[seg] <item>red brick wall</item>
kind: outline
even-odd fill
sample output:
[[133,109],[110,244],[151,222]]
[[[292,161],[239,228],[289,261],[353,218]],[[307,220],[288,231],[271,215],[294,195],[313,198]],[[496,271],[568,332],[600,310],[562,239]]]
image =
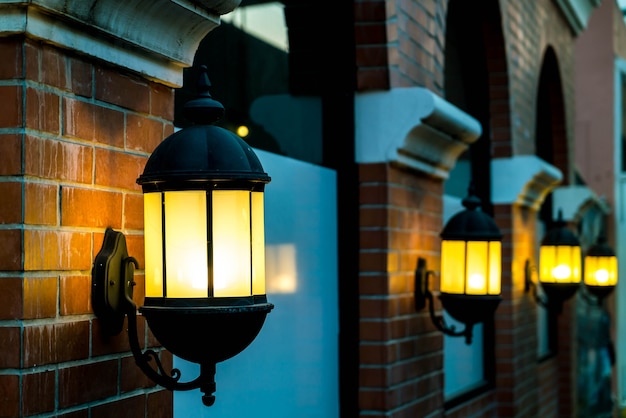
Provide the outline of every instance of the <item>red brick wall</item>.
[[416,175],[387,164],[366,164],[360,166],[360,260],[359,264],[360,310],[360,345],[359,406],[362,416],[375,417],[410,417],[425,416],[443,408],[443,335],[433,327],[428,311],[415,312],[413,295],[414,287],[414,273],[418,256],[426,258],[431,268],[437,268],[439,261],[440,232],[442,223],[442,182],[437,179]]
[[[442,339],[433,328],[427,313],[410,312],[413,272],[417,256],[425,256],[431,268],[437,269],[439,257],[438,237],[441,227],[442,182],[382,164],[360,166],[361,222],[360,296],[361,300],[360,351],[360,408],[364,416],[562,416],[572,412],[575,386],[571,378],[575,358],[571,304],[567,304],[559,320],[559,341],[573,342],[561,345],[557,357],[539,362],[537,358],[537,327],[536,302],[531,293],[524,292],[524,263],[537,253],[536,211],[514,205],[495,205],[495,219],[503,233],[503,300],[496,313],[496,388],[449,410],[443,409]],[[564,106],[552,129],[557,135],[554,164],[563,170],[566,185],[572,178],[573,122],[573,35],[557,5],[551,0],[527,2],[499,0],[499,21],[482,28],[491,31],[487,38],[492,146],[493,158],[535,153],[536,96],[542,61],[546,48],[551,47],[556,51]],[[447,0],[418,1],[370,0],[354,2],[357,78],[357,90],[361,91],[420,86],[444,97],[443,64]],[[414,391],[418,380],[427,377],[440,380],[439,387],[433,380],[428,392]],[[413,365],[429,358],[432,369],[415,374]],[[401,343],[414,348],[412,354],[399,360],[397,354]],[[409,229],[398,223],[398,213],[411,220]],[[406,368],[404,379],[394,380],[399,366]],[[504,39],[505,47],[488,41],[498,36]]]
[[[76,417],[96,417],[117,416],[122,409],[125,417],[163,416],[171,416],[171,393],[160,389],[141,374],[130,353],[125,333],[110,339],[103,339],[90,305],[91,269],[94,256],[100,250],[105,227],[110,226],[126,233],[129,252],[143,265],[143,218],[141,189],[135,184],[149,154],[162,139],[173,131],[173,91],[169,88],[31,40],[16,37],[1,39],[0,90],[0,209],[0,353],[0,416],[26,416],[44,413]],[[143,321],[139,318],[141,345],[157,346]],[[135,300],[140,305],[143,295],[143,275],[138,273]],[[171,356],[165,354],[165,362],[171,362]]]

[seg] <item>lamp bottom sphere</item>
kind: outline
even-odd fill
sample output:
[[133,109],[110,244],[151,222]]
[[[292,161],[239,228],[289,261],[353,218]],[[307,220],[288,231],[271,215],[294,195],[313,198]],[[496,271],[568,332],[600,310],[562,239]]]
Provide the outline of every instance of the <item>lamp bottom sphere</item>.
[[150,298],[146,298],[146,305],[138,309],[146,319],[149,327],[156,338],[164,347],[180,358],[196,363],[217,363],[233,357],[242,351],[256,338],[264,323],[266,316],[274,306],[269,303],[260,303],[243,306],[205,306],[199,307],[163,306],[157,303],[152,306]]
[[459,294],[441,293],[439,297],[445,310],[456,320],[465,324],[469,324],[473,325],[477,323],[483,322],[493,317],[494,313],[502,299],[500,295],[473,295]]

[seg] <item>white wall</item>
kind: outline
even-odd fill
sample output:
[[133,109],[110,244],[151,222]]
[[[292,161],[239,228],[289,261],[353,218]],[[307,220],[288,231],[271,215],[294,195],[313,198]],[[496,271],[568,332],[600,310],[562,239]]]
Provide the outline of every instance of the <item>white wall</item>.
[[[334,171],[271,153],[255,150],[272,181],[265,188],[267,291],[268,301],[276,306],[268,315],[264,326],[253,343],[238,356],[218,364],[215,378],[217,386],[215,406],[204,407],[199,390],[174,393],[174,418],[229,417],[305,418],[310,417],[334,418],[339,416],[338,383],[338,341],[336,175]],[[183,381],[192,380],[197,374],[197,366],[176,358],[173,366],[181,368]]]

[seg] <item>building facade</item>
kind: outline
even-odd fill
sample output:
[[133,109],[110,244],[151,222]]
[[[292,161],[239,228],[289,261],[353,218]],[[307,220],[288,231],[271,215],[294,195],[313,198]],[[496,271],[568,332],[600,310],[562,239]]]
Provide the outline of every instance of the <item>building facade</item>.
[[[253,147],[330,169],[336,181],[338,340],[338,415],[342,417],[589,417],[590,405],[579,403],[588,387],[579,385],[584,334],[580,332],[582,296],[567,301],[559,315],[543,310],[526,282],[528,273],[536,283],[539,241],[560,211],[586,247],[596,239],[598,220],[608,219],[610,243],[617,245],[615,230],[614,180],[595,175],[588,162],[613,158],[610,149],[592,147],[594,154],[583,150],[585,128],[578,116],[610,99],[598,94],[585,107],[581,92],[595,87],[587,84],[579,58],[594,18],[603,11],[615,18],[615,43],[623,42],[614,2],[593,0],[483,1],[446,0],[338,2],[327,8],[311,0],[279,2],[287,48],[251,35],[253,8],[274,2],[240,1],[106,1],[70,2],[36,0],[5,3],[0,9],[2,61],[0,65],[0,190],[0,389],[0,416],[129,417],[174,417],[174,395],[154,384],[135,366],[125,335],[104,339],[90,303],[91,267],[107,226],[125,232],[130,252],[138,258],[136,301],[140,306],[143,294],[143,199],[136,181],[150,153],[161,140],[186,123],[179,113],[180,106],[191,94],[198,65],[208,65],[214,96],[226,105],[226,128],[248,125],[252,134],[245,139]],[[434,293],[439,289],[441,231],[471,184],[504,235],[502,246],[502,300],[493,319],[477,327],[472,345],[439,332],[427,311],[415,309],[415,270],[419,257],[435,272],[430,284]],[[141,342],[157,350],[168,367],[173,360],[140,320]],[[436,312],[455,325],[435,297]],[[612,74],[615,65],[607,59],[605,70]],[[250,11],[247,20],[229,16]],[[616,311],[612,295],[608,304],[612,316]],[[307,313],[294,307],[293,317]]]

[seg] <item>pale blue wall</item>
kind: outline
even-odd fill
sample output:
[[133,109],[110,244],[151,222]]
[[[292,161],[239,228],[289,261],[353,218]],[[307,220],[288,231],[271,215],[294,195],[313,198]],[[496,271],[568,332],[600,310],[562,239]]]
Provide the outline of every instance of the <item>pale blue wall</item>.
[[[174,393],[174,418],[229,417],[307,418],[312,417],[334,418],[339,416],[338,381],[337,225],[336,214],[336,175],[334,171],[297,160],[262,151],[255,150],[272,181],[267,185],[265,195],[268,301],[276,306],[268,315],[264,326],[254,342],[238,356],[217,365],[216,379],[217,387],[215,405],[207,408],[202,405],[200,391]],[[192,380],[197,374],[197,366],[175,358],[174,365],[182,370],[182,380]],[[198,335],[198,341],[209,340],[211,336]]]

